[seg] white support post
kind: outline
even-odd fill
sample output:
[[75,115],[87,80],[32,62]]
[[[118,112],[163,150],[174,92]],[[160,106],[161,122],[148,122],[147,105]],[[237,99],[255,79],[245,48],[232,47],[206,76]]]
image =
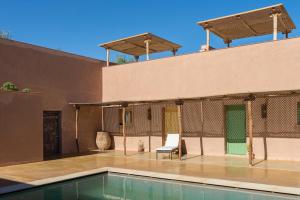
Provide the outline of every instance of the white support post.
[[278,13],[274,13],[273,15],[272,13],[273,23],[273,39],[275,42],[278,38]]
[[152,40],[148,39],[144,41],[146,45],[146,60],[149,60],[149,46],[151,41]]
[[106,51],[106,66],[108,67],[110,63],[110,49],[107,48]]
[[209,51],[210,47],[210,32],[209,28],[204,29],[206,30],[206,50]]

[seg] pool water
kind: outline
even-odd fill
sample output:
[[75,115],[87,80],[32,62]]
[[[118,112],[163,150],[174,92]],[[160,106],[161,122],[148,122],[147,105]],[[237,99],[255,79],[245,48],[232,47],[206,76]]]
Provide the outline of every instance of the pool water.
[[270,193],[266,193],[243,190],[233,189],[181,182],[135,176],[117,174],[113,173],[105,173],[71,180],[30,189],[5,195],[0,196],[0,200],[82,200],[106,200],[110,199],[147,200],[267,200],[300,199],[300,197],[296,196],[281,195]]

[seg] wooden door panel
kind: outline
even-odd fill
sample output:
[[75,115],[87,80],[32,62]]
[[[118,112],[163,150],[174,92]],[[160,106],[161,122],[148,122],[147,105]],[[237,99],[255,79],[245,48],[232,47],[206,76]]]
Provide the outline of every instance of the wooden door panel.
[[60,114],[59,112],[55,112],[45,111],[43,117],[43,129],[44,149],[44,157],[54,156],[60,153]]

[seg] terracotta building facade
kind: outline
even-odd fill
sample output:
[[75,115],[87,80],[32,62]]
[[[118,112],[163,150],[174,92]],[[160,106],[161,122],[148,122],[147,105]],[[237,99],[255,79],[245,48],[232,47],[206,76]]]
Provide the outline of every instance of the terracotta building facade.
[[[28,162],[39,161],[43,160],[45,156],[49,156],[57,154],[70,154],[77,153],[77,149],[75,139],[75,119],[74,108],[68,104],[71,101],[101,101],[102,97],[102,72],[101,68],[106,63],[98,60],[63,52],[14,41],[2,39],[0,39],[0,78],[1,84],[7,81],[12,82],[20,88],[30,88],[31,92],[27,93],[19,92],[0,92],[0,133],[1,137],[0,144],[0,165],[14,164]],[[82,108],[79,119],[80,129],[80,152],[85,152],[96,148],[95,141],[96,130],[100,129],[101,113],[99,109]],[[43,137],[43,134],[49,133],[50,137]]]

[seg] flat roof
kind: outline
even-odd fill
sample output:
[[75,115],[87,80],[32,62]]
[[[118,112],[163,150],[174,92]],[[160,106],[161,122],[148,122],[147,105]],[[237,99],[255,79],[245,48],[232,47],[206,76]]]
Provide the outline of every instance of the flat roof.
[[264,35],[273,33],[273,20],[271,16],[274,13],[279,13],[278,18],[278,32],[287,33],[291,32],[291,30],[296,28],[296,27],[285,8],[283,4],[277,4],[271,6],[230,15],[198,22],[196,23],[201,26],[205,29],[207,28],[216,35],[223,39],[225,43],[229,42],[235,39]]
[[156,53],[166,51],[174,51],[178,50],[181,46],[168,40],[162,38],[151,33],[142,33],[144,34],[140,34],[129,37],[124,38],[101,44],[99,46],[104,48],[113,50],[127,54],[135,56],[140,56],[146,54],[146,49],[145,40],[151,40],[149,44],[149,53]]

